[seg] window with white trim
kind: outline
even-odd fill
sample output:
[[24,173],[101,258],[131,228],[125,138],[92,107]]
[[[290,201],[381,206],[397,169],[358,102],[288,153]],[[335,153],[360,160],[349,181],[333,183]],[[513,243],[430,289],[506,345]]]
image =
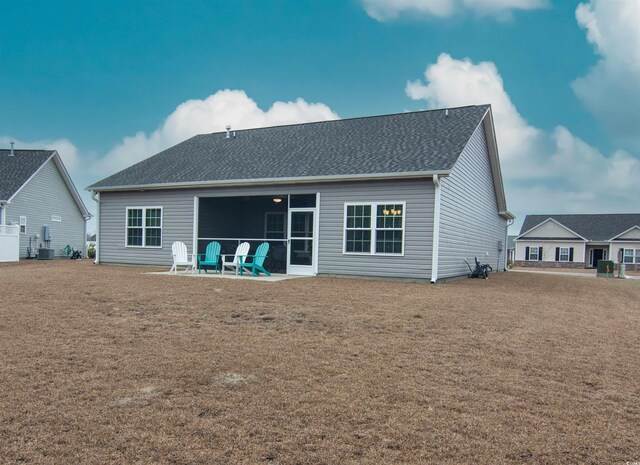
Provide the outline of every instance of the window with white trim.
[[568,247],[560,247],[559,254],[559,261],[564,261],[568,262],[570,259],[570,248]]
[[634,249],[624,249],[623,258],[623,263],[628,264],[632,264],[634,261]]
[[286,234],[285,229],[285,212],[265,212],[265,238],[270,239],[284,239]]
[[364,204],[345,204],[345,218],[344,253],[348,254],[353,253],[385,255],[402,255],[404,251],[405,202],[391,203],[376,202]]
[[635,252],[635,262],[636,264],[640,264],[640,249],[636,249]]
[[162,207],[127,207],[126,212],[126,247],[143,247],[160,248],[162,245]]
[[539,261],[539,247],[530,247],[529,250],[529,256],[528,260],[533,261]]
[[22,234],[26,234],[27,232],[27,217],[25,216],[20,216],[19,219],[19,225],[20,233]]

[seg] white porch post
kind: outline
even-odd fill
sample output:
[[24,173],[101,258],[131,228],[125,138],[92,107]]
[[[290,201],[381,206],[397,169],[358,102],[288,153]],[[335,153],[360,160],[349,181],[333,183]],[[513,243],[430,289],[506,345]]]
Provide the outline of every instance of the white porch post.
[[193,234],[192,241],[193,239],[192,255],[192,259],[193,269],[195,270],[197,263],[198,234],[199,210],[199,197],[194,195],[193,212]]

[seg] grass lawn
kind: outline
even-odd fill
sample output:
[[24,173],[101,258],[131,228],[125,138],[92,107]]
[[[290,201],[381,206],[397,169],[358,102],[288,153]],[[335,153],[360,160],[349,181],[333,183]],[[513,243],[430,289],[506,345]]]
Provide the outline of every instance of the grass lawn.
[[610,464],[640,461],[640,282],[517,273],[493,274],[489,280],[465,280],[442,285],[318,277],[267,283],[247,280],[199,279],[145,274],[147,269],[93,265],[88,261],[57,261],[0,265],[0,463],[102,464],[106,463],[245,464],[499,464],[508,463],[563,464],[587,463]]

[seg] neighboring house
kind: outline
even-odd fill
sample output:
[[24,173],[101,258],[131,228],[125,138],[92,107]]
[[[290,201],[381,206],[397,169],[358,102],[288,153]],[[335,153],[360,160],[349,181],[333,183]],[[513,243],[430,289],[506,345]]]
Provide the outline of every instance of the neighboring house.
[[572,214],[567,215],[529,215],[525,218],[520,234],[516,240],[516,262],[517,266],[540,267],[595,268],[599,260],[612,260],[616,265],[621,261],[626,264],[627,269],[636,270],[640,269],[640,214]]
[[517,237],[517,235],[508,235],[507,242],[507,257],[508,263],[515,263],[515,257],[516,247],[515,240]]
[[50,248],[54,248],[56,256],[63,255],[62,249],[67,245],[83,251],[85,242],[86,222],[91,216],[81,199],[58,153],[54,150],[12,150],[0,149],[0,225],[19,224],[19,258],[27,258],[30,245],[34,250],[45,244],[43,232],[44,225],[48,226],[51,235]]
[[435,281],[465,275],[469,272],[464,260],[488,262],[497,270],[504,269],[507,220],[513,218],[506,207],[491,108],[485,105],[426,111],[198,135],[88,187],[98,202],[98,262],[155,265],[170,265],[173,241],[184,241],[192,252],[203,253],[208,241],[221,241],[224,253],[232,253],[239,241],[248,239],[253,249],[264,239],[271,243],[269,268],[273,271],[311,275],[318,274],[409,278]]

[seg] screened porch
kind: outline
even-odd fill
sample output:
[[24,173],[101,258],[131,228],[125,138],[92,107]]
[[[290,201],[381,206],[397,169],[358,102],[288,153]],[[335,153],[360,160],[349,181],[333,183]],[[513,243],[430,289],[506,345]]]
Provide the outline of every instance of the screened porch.
[[199,197],[198,203],[197,254],[204,254],[207,246],[210,242],[215,241],[221,243],[221,253],[233,255],[240,242],[249,242],[250,247],[249,255],[253,254],[261,243],[268,242],[270,246],[268,256],[264,264],[265,268],[272,273],[307,274],[314,274],[315,254],[315,222],[316,194],[298,195],[248,196],[222,197]]

